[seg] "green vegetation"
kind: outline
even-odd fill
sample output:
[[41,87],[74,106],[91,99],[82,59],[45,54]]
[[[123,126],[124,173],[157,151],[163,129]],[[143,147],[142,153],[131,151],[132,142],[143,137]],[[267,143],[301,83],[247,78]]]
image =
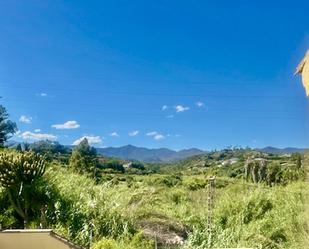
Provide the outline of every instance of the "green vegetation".
[[18,153],[2,152],[0,155],[0,184],[4,188],[10,202],[11,206],[14,210],[23,220],[25,226],[27,226],[30,218],[35,216],[37,207],[43,208],[47,203],[44,193],[41,193],[40,185],[42,185],[41,178],[45,170],[45,161],[43,157],[32,152]]
[[[22,144],[13,149],[0,148],[0,223],[3,228],[32,228],[47,227],[52,228],[62,235],[84,246],[94,249],[136,249],[171,248],[185,249],[198,248],[251,247],[264,249],[305,248],[309,239],[308,214],[308,198],[309,192],[307,180],[309,161],[309,157],[299,154],[283,155],[279,156],[240,148],[232,148],[203,154],[172,164],[145,164],[98,156],[85,138],[79,145],[70,150],[55,142],[43,141],[33,144]],[[0,146],[16,129],[16,125],[8,121],[5,109],[0,110]],[[209,180],[211,176],[216,176],[212,191],[208,190]],[[208,200],[213,200],[210,208]]]
[[[152,170],[154,165],[142,165],[136,162],[130,163],[124,162],[120,171],[121,160],[98,158],[92,148],[85,142],[73,150],[69,166],[55,155],[43,175],[45,167],[41,157],[32,152],[18,152],[11,150],[2,150],[0,168],[3,176],[7,169],[18,174],[12,173],[14,181],[14,193],[11,201],[6,198],[11,190],[7,180],[1,180],[0,199],[0,221],[3,228],[22,227],[24,218],[15,206],[24,206],[27,197],[31,196],[31,208],[28,212],[27,227],[49,226],[61,234],[84,246],[91,246],[95,249],[108,248],[116,249],[129,248],[154,248],[155,239],[159,248],[214,248],[237,247],[272,248],[304,248],[304,242],[308,235],[305,220],[306,201],[309,193],[305,181],[305,172],[301,155],[278,156],[245,150],[241,151],[232,149],[220,152],[213,152],[203,156],[197,156],[174,165],[159,166],[156,171]],[[265,180],[258,183],[244,180],[246,159],[249,154],[252,159],[252,153],[257,158],[263,157],[268,163]],[[207,229],[208,214],[207,209],[207,178],[216,174],[212,232],[211,237]],[[29,161],[28,168],[21,168],[20,160]],[[28,186],[20,191],[21,182]],[[96,168],[96,178],[92,173]]]
[[1,104],[0,106],[0,147],[3,147],[4,143],[17,131],[17,127],[16,123],[13,122],[8,119],[9,116],[6,109]]
[[91,174],[89,175],[95,176],[95,174],[98,162],[96,155],[96,150],[89,145],[87,140],[85,137],[80,143],[80,144],[73,149],[72,154],[70,158],[69,167],[75,171],[75,172],[80,173]]

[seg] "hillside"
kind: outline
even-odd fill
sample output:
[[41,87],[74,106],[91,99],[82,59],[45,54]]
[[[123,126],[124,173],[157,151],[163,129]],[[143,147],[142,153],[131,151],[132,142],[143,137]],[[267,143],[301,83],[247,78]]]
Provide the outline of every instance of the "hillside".
[[285,154],[298,153],[302,153],[309,149],[301,148],[290,147],[282,148],[278,148],[269,146],[261,149],[257,149],[257,150],[268,153],[275,154]]
[[[0,158],[0,182],[5,182],[0,187],[0,221],[3,228],[23,227],[25,223],[32,227],[37,227],[43,221],[63,236],[87,248],[92,244],[91,249],[152,249],[156,243],[160,249],[223,248],[240,246],[265,249],[271,248],[278,249],[301,248],[304,238],[308,234],[303,220],[305,208],[304,197],[308,195],[307,185],[304,181],[305,177],[303,154],[287,155],[274,155],[247,149],[227,149],[196,155],[174,163],[156,164],[142,164],[138,162],[126,162],[104,157],[97,157],[89,145],[81,144],[72,152],[52,150],[47,145],[58,148],[58,144],[45,144],[40,143],[35,145],[49,150],[45,168],[41,162],[44,158],[31,151],[21,152],[11,149],[3,149]],[[215,204],[212,210],[213,218],[213,234],[205,233],[205,226],[208,216],[208,189],[210,176],[215,176]],[[17,181],[24,180],[14,170],[29,177],[32,171],[44,173],[38,178],[33,178],[31,182],[31,199],[26,189],[6,187],[7,179]],[[13,191],[17,202],[31,203],[31,211],[27,217],[13,211],[20,210],[8,197],[8,191]],[[247,157],[254,158],[247,174],[244,163]],[[28,167],[29,163],[23,164],[19,163],[20,157],[33,165]],[[267,160],[267,168],[262,167],[261,160]],[[42,216],[42,207],[46,208],[46,214]],[[62,159],[69,156],[69,161]]]
[[136,160],[144,162],[153,163],[173,162],[184,159],[188,157],[205,153],[204,151],[195,148],[176,151],[167,148],[151,149],[141,147],[137,147],[132,145],[125,145],[127,146],[117,147],[97,148],[97,152],[104,156],[110,157],[114,157],[127,160]]
[[[125,145],[127,146],[116,147],[96,148],[98,154],[107,157],[117,158],[125,160],[130,160],[139,161],[147,163],[172,163],[184,160],[192,157],[197,156],[197,160],[199,157],[207,157],[211,153],[216,153],[204,151],[200,149],[195,148],[185,149],[177,151],[166,148],[151,149],[143,147],[139,147],[132,145]],[[290,154],[295,153],[303,153],[309,149],[304,148],[288,147],[284,148],[280,148],[269,146],[255,149],[253,150],[276,155]],[[43,144],[48,144],[57,148],[63,146],[59,144],[60,143],[45,140],[47,141],[41,141],[29,144],[29,148],[34,149]],[[15,148],[19,143],[15,141],[10,141],[6,143],[7,147],[11,148]],[[71,145],[64,145],[64,148],[71,150],[75,147]],[[244,151],[244,149],[240,149],[239,152]],[[221,151],[227,151],[227,149],[223,149]]]

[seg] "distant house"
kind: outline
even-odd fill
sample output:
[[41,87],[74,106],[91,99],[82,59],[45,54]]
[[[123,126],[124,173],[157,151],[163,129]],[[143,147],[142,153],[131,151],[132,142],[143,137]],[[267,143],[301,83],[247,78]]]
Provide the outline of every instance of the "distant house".
[[278,157],[285,158],[289,158],[293,155],[289,153],[286,153],[281,155]]
[[129,163],[124,163],[123,166],[125,169],[131,168],[132,164],[132,162],[127,162]]
[[23,230],[5,230],[0,232],[0,248],[3,249],[83,249],[83,248],[58,235],[51,230],[45,229],[27,229]]
[[238,162],[239,160],[239,158],[230,158],[232,159],[223,160],[225,161],[221,162],[222,167],[223,166],[227,166],[232,165]]

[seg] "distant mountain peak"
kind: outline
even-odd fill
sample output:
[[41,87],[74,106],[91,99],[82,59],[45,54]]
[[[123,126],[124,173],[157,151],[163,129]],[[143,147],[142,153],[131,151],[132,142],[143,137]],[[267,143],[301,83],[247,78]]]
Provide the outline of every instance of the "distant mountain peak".
[[256,150],[268,153],[275,154],[285,154],[298,153],[302,153],[309,149],[303,148],[289,147],[283,148],[279,148],[271,146],[268,146],[260,149],[256,149]]
[[204,151],[194,148],[186,149],[177,151],[166,148],[160,148],[152,149],[141,147],[133,146],[135,145],[128,144],[128,145],[117,147],[97,148],[98,153],[104,156],[115,157],[127,160],[136,160],[146,162],[158,163],[159,162],[172,162],[184,159],[188,157],[204,153]]

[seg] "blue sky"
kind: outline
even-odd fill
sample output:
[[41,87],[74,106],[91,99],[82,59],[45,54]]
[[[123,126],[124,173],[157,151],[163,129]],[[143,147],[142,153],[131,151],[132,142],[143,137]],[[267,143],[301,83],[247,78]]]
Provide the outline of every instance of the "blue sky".
[[8,109],[11,119],[17,122],[20,132],[13,139],[20,141],[25,140],[29,142],[42,138],[55,139],[64,144],[77,143],[81,137],[88,136],[95,146],[119,146],[127,144],[150,147],[167,147],[175,149],[194,147],[205,149],[223,148],[229,145],[259,147],[270,145],[282,147],[289,146],[309,147],[309,120],[308,103],[299,78],[293,76],[294,69],[309,46],[309,1],[279,1],[265,1],[226,0],[212,1],[116,1],[13,1],[0,1],[0,89],[1,103]]

